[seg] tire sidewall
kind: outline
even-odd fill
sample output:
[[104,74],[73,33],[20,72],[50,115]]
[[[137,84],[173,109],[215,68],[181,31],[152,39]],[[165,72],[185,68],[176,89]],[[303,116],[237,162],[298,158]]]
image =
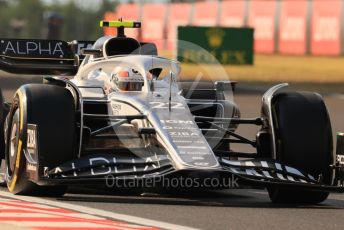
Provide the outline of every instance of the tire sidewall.
[[5,147],[4,126],[5,118],[4,105],[4,101],[1,89],[0,90],[0,166],[1,164],[1,158],[2,160],[5,156]]
[[[6,135],[7,143],[5,151],[6,169],[6,181],[8,189],[11,193],[17,194],[22,192],[33,185],[28,179],[26,173],[26,160],[22,150],[26,148],[27,131],[26,116],[24,110],[23,95],[21,91],[17,91],[14,98],[11,109],[9,113],[7,121],[7,133]],[[16,158],[15,163],[14,171],[10,173],[9,171],[11,167],[9,160],[11,135],[14,116],[17,110],[19,110],[18,135],[17,149],[15,153]]]

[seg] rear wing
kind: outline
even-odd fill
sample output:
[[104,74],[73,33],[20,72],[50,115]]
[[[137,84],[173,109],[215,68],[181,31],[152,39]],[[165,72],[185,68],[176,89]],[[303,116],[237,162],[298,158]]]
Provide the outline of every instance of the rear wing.
[[81,41],[68,43],[64,41],[56,40],[28,39],[0,39],[0,70],[2,70],[10,73],[23,74],[36,74],[59,75],[72,75],[76,73],[78,69],[81,56],[78,55],[83,48],[88,48],[93,45],[93,42],[87,41]]
[[[85,56],[81,52],[82,49],[91,49],[95,41],[76,41],[68,42],[57,40],[27,39],[0,39],[0,70],[16,74],[26,74],[49,75],[74,75],[78,72],[79,64]],[[157,48],[154,43],[139,43],[140,49],[140,53],[144,55],[158,55]],[[114,53],[114,51],[123,49],[123,47],[113,46],[115,47],[110,47]],[[128,52],[129,55],[132,52]]]

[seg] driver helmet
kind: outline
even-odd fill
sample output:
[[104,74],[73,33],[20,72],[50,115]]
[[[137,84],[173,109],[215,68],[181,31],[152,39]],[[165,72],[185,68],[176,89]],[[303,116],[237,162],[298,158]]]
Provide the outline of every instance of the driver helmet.
[[141,74],[137,71],[133,69],[124,67],[117,67],[113,72],[111,75],[111,79],[116,87],[119,91],[141,91],[144,84],[144,80]]

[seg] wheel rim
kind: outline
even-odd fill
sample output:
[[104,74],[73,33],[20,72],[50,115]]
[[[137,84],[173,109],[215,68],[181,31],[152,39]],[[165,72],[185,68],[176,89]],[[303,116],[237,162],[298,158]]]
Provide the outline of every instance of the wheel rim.
[[16,160],[17,154],[18,145],[19,137],[19,123],[18,125],[19,120],[18,118],[19,114],[19,110],[17,109],[13,116],[10,133],[9,145],[8,160],[8,171],[8,175],[11,177],[15,169]]

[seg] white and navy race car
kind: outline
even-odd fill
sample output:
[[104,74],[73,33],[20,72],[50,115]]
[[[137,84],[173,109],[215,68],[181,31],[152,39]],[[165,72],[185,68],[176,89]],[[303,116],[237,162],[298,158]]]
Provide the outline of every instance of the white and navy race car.
[[[176,61],[158,57],[155,44],[141,43],[124,35],[124,27],[141,27],[138,22],[103,21],[102,26],[114,26],[119,29],[116,37],[102,37],[90,46],[87,42],[66,42],[50,40],[34,40],[0,39],[0,69],[12,73],[46,75],[43,84],[25,84],[17,90],[11,102],[0,101],[0,157],[5,160],[7,190],[15,194],[39,194],[62,195],[70,184],[94,184],[108,182],[109,178],[123,184],[129,180],[154,180],[162,183],[163,179],[185,178],[197,179],[200,184],[209,179],[239,178],[237,183],[267,188],[272,202],[318,203],[325,200],[330,192],[343,192],[343,155],[334,155],[332,145],[332,132],[328,112],[321,96],[310,92],[288,92],[282,89],[288,84],[279,84],[263,94],[261,116],[253,119],[241,118],[238,106],[226,97],[226,92],[234,89],[234,83],[225,81],[195,86],[191,83],[179,82],[180,64]],[[259,130],[253,140],[236,133],[237,127],[242,124],[258,126]],[[231,146],[236,143],[246,144],[254,147],[255,153],[236,152]],[[211,187],[218,188],[228,188],[221,183]],[[83,47],[81,56],[76,51]],[[163,186],[157,182],[156,187]]]

